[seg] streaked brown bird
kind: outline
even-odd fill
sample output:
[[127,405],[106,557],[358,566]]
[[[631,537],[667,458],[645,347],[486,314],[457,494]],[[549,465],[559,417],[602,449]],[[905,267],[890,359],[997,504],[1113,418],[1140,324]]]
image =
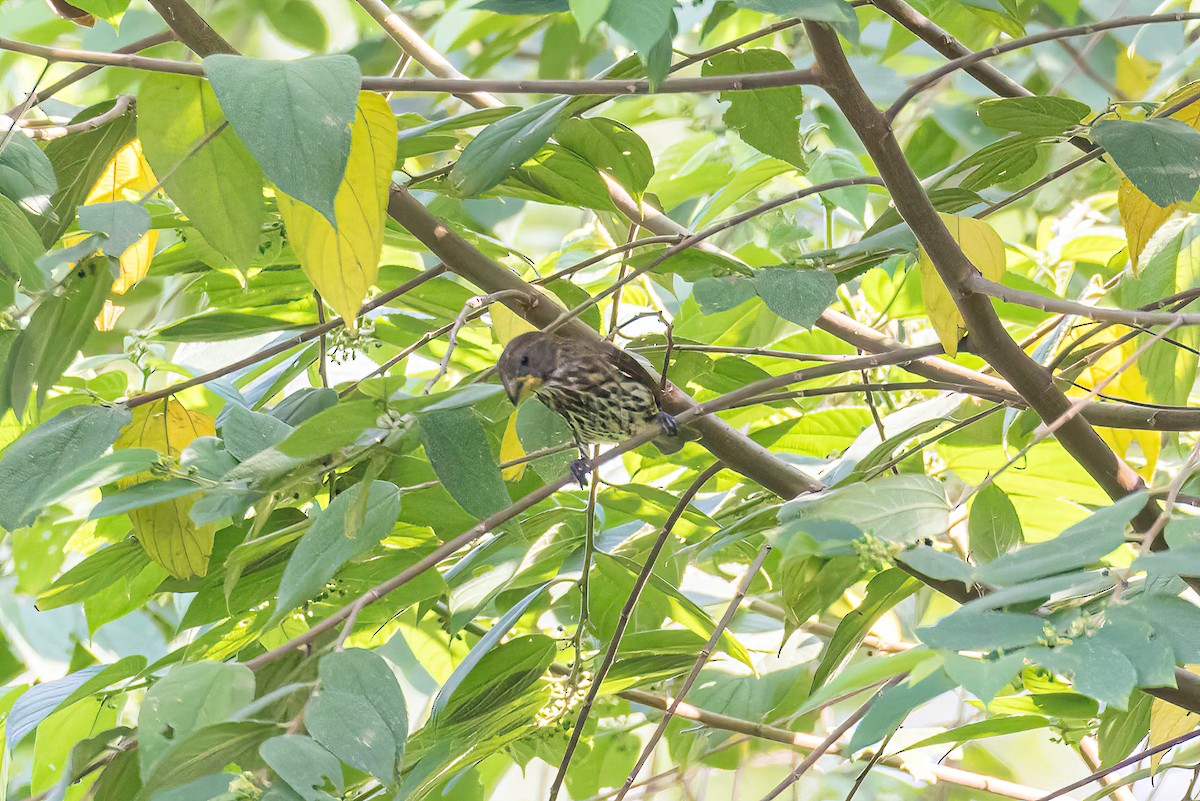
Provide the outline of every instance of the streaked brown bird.
[[516,337],[508,343],[498,363],[499,377],[510,399],[515,404],[532,394],[565,419],[579,448],[581,457],[572,464],[572,474],[584,487],[590,466],[585,445],[600,442],[617,442],[653,429],[658,433],[653,442],[663,454],[675,453],[684,445],[674,418],[662,409],[662,390],[646,369],[631,356],[607,341],[574,339],[535,330]]

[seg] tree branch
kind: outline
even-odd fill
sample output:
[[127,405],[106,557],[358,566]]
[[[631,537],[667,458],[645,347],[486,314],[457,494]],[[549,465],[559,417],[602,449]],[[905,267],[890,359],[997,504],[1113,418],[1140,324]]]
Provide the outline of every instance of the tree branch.
[[1056,29],[1011,40],[1002,44],[953,59],[944,65],[917,78],[912,83],[886,111],[884,117],[888,123],[892,122],[906,104],[922,91],[951,73],[974,65],[991,58],[1040,43],[1101,32],[1114,29],[1152,24],[1200,20],[1200,12],[1179,12],[1175,13],[1132,16],[1069,27]]
[[[403,187],[393,186],[388,209],[389,214],[452,270],[485,291],[519,290],[531,298],[528,306],[506,297],[504,303],[538,327],[545,327],[558,318],[561,307],[504,266],[493,261],[435,217]],[[820,483],[792,467],[717,417],[702,417],[695,422],[703,445],[730,468],[749,477],[782,497],[789,498],[821,487]],[[675,415],[695,406],[695,401],[673,386],[664,396],[665,408]],[[560,333],[568,336],[598,338],[600,334],[573,318],[561,326]]]
[[1200,313],[1185,313],[1132,310],[1095,306],[1070,300],[1044,296],[1030,291],[1011,288],[990,280],[976,273],[969,276],[966,285],[972,291],[1005,301],[1048,312],[1079,316],[1110,323],[1144,327],[1162,325],[1200,325]]
[[[713,93],[774,88],[817,83],[813,69],[789,70],[716,76],[667,79],[652,90],[649,81],[644,79],[603,79],[581,80],[538,79],[520,80],[431,78],[411,78],[384,76],[364,76],[360,84],[364,90],[379,92],[439,93],[459,95],[487,92],[499,92],[511,94],[546,94],[568,96],[600,95],[607,96],[685,93]],[[201,64],[129,54],[99,52],[50,47],[0,38],[0,49],[32,56],[55,62],[66,62],[204,77],[205,73]],[[209,49],[205,54],[230,51]]]
[[[836,35],[824,25],[805,23],[824,85],[859,136],[891,194],[897,210],[919,239],[964,319],[975,349],[996,369],[1045,421],[1057,420],[1072,406],[1064,394],[1056,387],[1050,373],[1031,359],[1009,336],[987,296],[972,289],[970,278],[978,272],[948,231],[902,153],[885,117],[870,101],[846,59]],[[1119,498],[1144,486],[1139,476],[1113,453],[1082,416],[1073,417],[1059,429],[1058,440],[1112,498]],[[1136,525],[1145,531],[1158,515],[1157,505],[1152,501],[1138,514]]]

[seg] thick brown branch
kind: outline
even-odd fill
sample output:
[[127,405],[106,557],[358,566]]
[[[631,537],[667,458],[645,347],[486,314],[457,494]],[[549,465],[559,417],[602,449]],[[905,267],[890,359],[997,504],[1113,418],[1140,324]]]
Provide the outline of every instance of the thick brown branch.
[[[394,186],[389,202],[389,214],[443,261],[452,270],[485,291],[520,290],[529,297],[528,305],[507,299],[504,303],[534,324],[543,328],[560,317],[561,307],[504,266],[493,261],[435,217],[403,187]],[[789,498],[821,487],[820,483],[787,464],[748,437],[716,417],[703,417],[694,422],[703,445],[730,468],[754,480],[783,497]],[[677,415],[694,406],[696,402],[677,388],[671,388],[665,395],[667,410]],[[560,333],[571,336],[599,338],[599,334],[579,321],[571,318],[561,327]]]
[[[1072,405],[1055,385],[1050,372],[1032,360],[1009,336],[987,296],[974,290],[970,283],[977,270],[966,257],[938,215],[903,154],[883,114],[870,101],[846,59],[835,33],[820,24],[806,23],[824,85],[859,136],[892,195],[895,206],[927,252],[964,319],[974,347],[1047,422],[1062,417]],[[1142,481],[1133,470],[1113,453],[1082,416],[1076,416],[1063,425],[1057,434],[1060,442],[1110,496],[1116,499],[1142,487]],[[1153,524],[1158,512],[1151,502],[1139,515],[1137,525],[1143,530]]]

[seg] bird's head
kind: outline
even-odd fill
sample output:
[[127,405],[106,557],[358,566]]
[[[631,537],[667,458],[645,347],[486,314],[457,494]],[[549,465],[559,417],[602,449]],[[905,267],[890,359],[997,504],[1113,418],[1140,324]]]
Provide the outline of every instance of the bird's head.
[[538,331],[524,333],[510,341],[503,352],[498,364],[498,373],[507,395],[515,405],[537,390],[554,368],[557,361],[558,347],[554,336]]

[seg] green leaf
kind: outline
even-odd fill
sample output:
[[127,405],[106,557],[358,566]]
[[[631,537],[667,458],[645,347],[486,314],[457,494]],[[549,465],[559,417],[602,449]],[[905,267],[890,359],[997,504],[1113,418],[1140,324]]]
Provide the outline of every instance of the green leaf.
[[732,309],[757,295],[756,285],[754,281],[738,275],[700,278],[693,286],[693,296],[703,314],[715,314]]
[[237,403],[231,403],[222,421],[221,431],[227,451],[240,461],[244,461],[254,455],[285,440],[294,431],[293,427],[271,415],[253,411]]
[[461,507],[476,518],[483,518],[511,504],[495,455],[491,451],[486,435],[474,412],[468,406],[426,413],[421,416],[420,423],[427,456],[444,487]]
[[294,458],[311,458],[324,455],[354,444],[365,431],[375,427],[380,418],[380,410],[374,400],[343,401],[314,415],[301,423],[288,437],[278,444],[277,448],[281,453]]
[[[803,111],[803,93],[799,85],[756,90],[722,92],[719,99],[730,104],[722,116],[727,126],[738,133],[745,142],[763,153],[786,161],[802,171],[808,169],[801,144],[799,117]],[[791,61],[785,54],[769,49],[756,48],[743,51],[731,51],[715,55],[704,63],[701,73],[706,77],[765,72],[786,71],[795,69]]]
[[[17,204],[5,196],[0,195],[0,275],[16,281],[24,291],[32,292],[46,289],[46,276],[38,266],[36,261],[46,250],[38,233]],[[16,136],[23,137],[23,133]]]
[[882,476],[869,483],[859,483],[828,491],[814,498],[801,498],[787,503],[780,509],[780,521],[786,524],[796,521],[795,526],[803,531],[806,521],[827,520],[845,520],[863,531],[893,542],[910,543],[923,539],[942,537],[949,527],[949,507],[942,485],[935,479],[921,475]]
[[674,15],[674,0],[610,0],[604,19],[612,29],[628,42],[633,49],[645,54],[652,50],[669,31]]
[[585,38],[598,22],[602,20],[611,5],[611,0],[569,0],[569,10],[575,19],[580,31],[581,36]]
[[605,173],[635,196],[640,196],[645,190],[654,173],[654,165],[652,155],[646,142],[635,132],[624,124],[601,117],[584,118],[574,117],[562,121],[554,131],[554,137],[561,146],[575,153],[597,169]]
[[[382,746],[377,743],[360,742],[360,746],[381,758],[385,756],[388,765],[398,768],[403,756],[408,734],[408,718],[406,704],[402,691],[391,668],[383,658],[372,652],[361,649],[348,649],[323,656],[318,665],[322,691],[343,699],[353,698],[365,705],[375,717],[384,722],[388,736],[380,741],[390,745],[391,750],[385,755],[380,753]],[[330,727],[318,724],[315,728],[310,721],[309,730],[315,739],[349,764],[353,764],[328,739],[338,739],[354,730],[339,730],[336,738],[328,736]],[[337,714],[338,720],[355,722],[355,715]],[[374,775],[390,782],[392,773]],[[336,730],[338,721],[328,721]]]
[[990,562],[1013,549],[1024,541],[1022,526],[1016,509],[1006,493],[994,484],[990,484],[977,494],[972,502],[968,524],[969,545],[972,556],[979,562]]
[[[290,558],[282,576],[273,621],[277,621],[321,590],[346,562],[368,552],[390,533],[400,513],[400,494],[395,485],[382,481],[373,481],[370,486],[359,484],[337,495],[327,508],[316,515],[311,526],[304,534]],[[361,515],[359,526],[349,527],[355,515]]]
[[801,270],[785,267],[756,270],[753,281],[755,290],[770,310],[776,314],[804,328],[811,329],[822,314],[835,299],[838,280],[832,272],[821,270]]
[[123,426],[129,423],[132,415],[124,408],[82,405],[68,408],[26,434],[7,448],[0,460],[0,485],[6,489],[0,496],[0,526],[9,531],[30,524],[42,509],[36,505],[47,475],[54,475],[62,464],[78,465],[87,463],[97,458],[112,445]]
[[1033,644],[1043,637],[1046,624],[1042,618],[1028,614],[989,611],[972,613],[959,611],[941,619],[935,625],[918,628],[917,633],[922,642],[930,646],[954,651],[969,650],[980,650],[987,651],[1012,648]]
[[541,15],[569,11],[568,0],[482,0],[471,7],[480,10],[484,10],[502,14],[517,15]]
[[155,775],[157,767],[172,750],[178,748],[192,734],[210,725],[223,722],[233,713],[253,700],[255,692],[255,674],[243,665],[202,661],[177,666],[147,691],[138,719],[141,774],[148,786],[154,786],[150,779]]
[[151,562],[145,551],[134,539],[127,539],[113,545],[107,546],[92,554],[59,577],[38,597],[36,605],[39,610],[48,610],[83,602],[110,585],[129,576],[137,575]]
[[297,61],[270,61],[220,54],[204,58],[204,69],[223,112],[233,128],[268,177],[282,191],[317,210],[336,227],[334,200],[346,169],[361,77],[358,62],[346,55],[313,57]]
[[293,315],[289,318],[237,312],[211,311],[184,318],[155,331],[155,339],[164,342],[220,342],[281,331],[290,331],[306,328],[311,323],[307,319]]
[[164,187],[171,198],[210,244],[238,266],[245,268],[257,257],[261,227],[266,220],[262,170],[234,131],[226,129],[194,153],[195,148],[226,121],[209,83],[197,77],[152,73],[143,78],[138,97],[138,132],[146,159],[158,175],[165,176]]
[[1077,124],[1091,112],[1089,106],[1079,101],[1064,97],[1029,96],[988,100],[981,103],[979,109],[980,120],[987,126],[996,130],[1045,136],[1058,136]]
[[853,753],[876,743],[896,731],[908,714],[921,705],[944,693],[955,689],[956,685],[944,672],[939,670],[915,683],[903,682],[882,692],[875,700],[862,720],[856,725],[847,748],[848,752]]
[[[527,454],[555,446],[573,443],[569,427],[563,418],[550,410],[535,397],[522,403],[514,412],[517,416],[516,426],[518,438]],[[551,481],[565,475],[576,455],[574,449],[567,449],[557,454],[543,457],[532,462],[531,466],[544,481]]]
[[1048,718],[1036,715],[1016,715],[1018,716],[999,717],[959,726],[940,734],[928,737],[906,748],[910,750],[936,745],[954,744],[955,746],[981,739],[1034,730],[1049,727]]
[[11,751],[44,720],[55,711],[63,706],[63,702],[70,697],[82,686],[105,669],[105,665],[96,665],[73,672],[62,678],[36,685],[21,695],[13,705],[5,719],[6,744]]
[[1101,767],[1108,767],[1128,756],[1147,735],[1150,727],[1151,711],[1154,699],[1146,693],[1135,691],[1127,709],[1108,708],[1101,714],[1099,728],[1097,734]]
[[[814,162],[807,175],[809,181],[814,185],[842,179],[864,176],[862,165],[854,155],[846,150],[836,148],[821,152]],[[860,221],[864,221],[868,192],[867,186],[852,186],[826,191],[821,196],[823,201],[833,206],[847,211]]]
[[940,580],[961,582],[966,586],[971,586],[974,582],[974,570],[971,565],[953,554],[924,545],[920,545],[901,552],[896,559],[923,576]]
[[44,212],[48,207],[49,199],[57,189],[57,183],[52,165],[42,149],[30,138],[18,132],[8,135],[9,128],[5,122],[0,122],[0,141],[6,141],[0,152],[0,194],[35,215]]
[[733,0],[737,6],[750,10],[782,16],[836,23],[852,23],[857,25],[857,18],[852,7],[844,0]]
[[297,735],[281,735],[262,742],[259,752],[263,759],[296,794],[305,801],[334,801],[340,794],[342,783],[342,772],[339,760],[309,737]]
[[252,721],[221,722],[205,727],[183,737],[158,763],[153,773],[144,782],[145,786],[161,791],[173,788],[222,771],[231,764],[254,769],[259,765],[254,756],[260,744],[280,729],[276,724]]
[[[643,594],[643,599],[647,595],[656,595],[666,602],[670,618],[692,632],[707,639],[717,626],[710,616],[675,587],[656,573],[651,573]],[[642,567],[630,559],[598,552],[595,556],[594,569],[605,582],[618,589],[618,594],[627,597]],[[720,647],[730,656],[749,666],[753,665],[750,655],[743,644],[729,631],[725,630],[718,641]]]
[[[95,128],[80,131],[49,142],[45,149],[45,154],[53,166],[58,189],[51,199],[49,212],[38,218],[35,224],[45,245],[50,246],[63,234],[73,221],[76,209],[94,186],[115,154],[135,137],[136,114],[130,109],[126,113]],[[112,109],[116,101],[107,101],[85,109],[72,119],[71,124],[83,123]]]
[[281,3],[266,3],[264,9],[272,26],[281,36],[300,47],[317,52],[327,49],[329,41],[329,30],[324,18],[313,3],[308,0],[286,0]]
[[8,379],[11,396],[11,406],[18,415],[23,414],[32,388],[37,384],[37,405],[41,405],[52,388],[96,329],[94,321],[104,307],[112,281],[108,257],[98,256],[81,263],[75,267],[63,293],[44,299],[37,307],[10,354]]
[[1031,545],[1006,554],[979,568],[978,575],[980,581],[996,587],[1004,587],[1075,569],[1097,561],[1123,544],[1125,530],[1132,518],[1145,504],[1145,493],[1134,493],[1109,506],[1099,510],[1051,540]]
[[794,714],[803,715],[823,707],[831,701],[875,685],[881,681],[913,670],[919,666],[928,667],[925,663],[938,659],[937,653],[922,647],[917,647],[900,653],[872,658],[852,665],[809,696]]
[[1193,167],[1200,159],[1200,131],[1180,120],[1169,118],[1153,118],[1142,121],[1104,120],[1095,124],[1091,131],[1093,140],[1104,149],[1124,175],[1156,205],[1166,207],[1174,203],[1190,201],[1200,189],[1200,172]]
[[139,240],[149,229],[151,222],[150,214],[144,206],[128,201],[117,201],[108,203],[98,203],[80,206],[78,210],[78,222],[81,230],[104,234],[105,238],[100,245],[103,253],[118,259],[128,248]]
[[365,699],[357,695],[335,691],[323,691],[309,701],[304,714],[306,729],[314,740],[347,765],[363,771],[390,785],[395,781],[396,743],[387,723]]
[[838,671],[880,617],[901,601],[911,595],[920,587],[920,583],[899,569],[891,569],[878,574],[868,583],[865,596],[859,606],[843,617],[833,635],[829,640],[813,678],[812,689],[816,690],[832,675]]
[[109,23],[116,29],[129,5],[130,0],[72,0],[71,4]]
[[470,142],[456,161],[448,179],[452,187],[464,197],[475,197],[497,185],[514,170],[540,151],[559,124],[568,115],[571,97],[562,97],[541,102],[489,125]]
[[543,584],[536,588],[507,610],[474,646],[443,684],[433,702],[430,716],[435,717],[444,712],[458,688],[472,671],[500,642],[549,584]]
[[198,484],[186,478],[171,478],[173,479],[149,481],[134,485],[126,489],[106,494],[92,509],[89,515],[90,521],[109,516],[116,515],[165,501],[169,501],[195,493],[200,488]]

